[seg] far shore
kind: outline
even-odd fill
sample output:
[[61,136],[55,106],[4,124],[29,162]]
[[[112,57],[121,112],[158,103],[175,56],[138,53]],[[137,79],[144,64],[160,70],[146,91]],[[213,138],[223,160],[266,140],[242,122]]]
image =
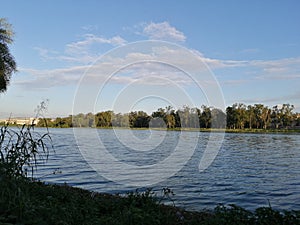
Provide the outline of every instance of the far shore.
[[[266,134],[270,133],[275,134],[273,133],[284,134],[292,134],[290,133],[296,134],[300,133],[300,128],[293,128],[285,129],[287,128],[271,129],[267,129],[251,128],[253,129],[247,128],[243,129],[215,128],[169,128],[143,127],[140,128],[136,127],[47,127],[50,128],[62,128],[66,129],[75,128],[86,128],[107,129],[121,129],[128,130],[126,129],[135,130],[147,130],[168,131],[181,131],[198,132],[196,131],[203,132],[224,133],[259,133]],[[9,126],[14,127],[21,127],[24,125],[9,124]],[[0,126],[4,126],[6,124],[0,124]],[[40,126],[34,125],[35,127],[39,127]]]

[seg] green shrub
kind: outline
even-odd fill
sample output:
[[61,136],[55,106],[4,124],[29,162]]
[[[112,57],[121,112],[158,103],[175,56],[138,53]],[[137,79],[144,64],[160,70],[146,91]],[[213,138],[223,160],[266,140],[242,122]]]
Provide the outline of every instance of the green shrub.
[[18,177],[21,176],[27,177],[29,171],[31,171],[31,175],[33,175],[34,170],[37,166],[39,160],[46,160],[48,157],[50,148],[52,147],[51,138],[47,129],[46,133],[42,134],[34,131],[34,124],[26,125],[21,126],[23,127],[16,127],[13,129],[6,125],[2,126],[0,130],[0,176]]

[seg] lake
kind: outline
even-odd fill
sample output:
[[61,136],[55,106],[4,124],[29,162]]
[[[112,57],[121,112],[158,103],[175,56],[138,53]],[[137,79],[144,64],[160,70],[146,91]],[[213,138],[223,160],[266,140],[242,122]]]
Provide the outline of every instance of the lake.
[[[56,129],[49,129],[53,142],[55,152],[51,152],[47,163],[38,167],[35,177],[47,182],[64,183],[94,191],[113,193],[122,193],[150,187],[160,196],[163,187],[171,188],[176,195],[172,197],[176,205],[190,210],[213,209],[218,203],[233,204],[252,210],[258,207],[271,205],[274,209],[287,210],[300,210],[300,143],[299,134],[274,134],[226,133],[225,135],[216,133],[196,132],[161,131],[157,130],[95,129],[82,128],[74,129]],[[207,152],[206,146],[210,141],[213,145],[216,139],[220,147],[213,157],[214,159],[203,171],[199,171],[199,163]],[[39,132],[44,130],[35,128]]]

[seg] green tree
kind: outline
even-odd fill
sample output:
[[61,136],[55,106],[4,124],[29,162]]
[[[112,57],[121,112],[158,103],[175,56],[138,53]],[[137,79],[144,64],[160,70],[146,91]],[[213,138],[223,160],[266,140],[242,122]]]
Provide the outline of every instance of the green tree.
[[184,106],[183,109],[179,110],[177,110],[177,113],[180,119],[181,126],[180,127],[184,128],[188,128],[190,124],[190,108],[188,106]]
[[235,108],[237,112],[237,124],[236,124],[239,129],[244,129],[245,124],[247,116],[246,113],[247,115],[246,109],[246,105],[242,103],[238,103],[240,104],[235,104],[234,103],[233,108]]
[[163,118],[164,119],[166,115],[165,109],[161,108],[160,107],[157,111],[153,112],[151,116],[154,118],[157,117]]
[[117,114],[113,114],[112,121],[112,126],[117,127],[129,127],[129,119],[128,114],[124,114],[118,113]]
[[16,63],[14,58],[10,52],[8,45],[12,44],[13,40],[13,38],[12,40],[14,34],[11,27],[11,23],[10,25],[5,18],[0,18],[0,93],[6,91],[10,81],[11,76],[13,72],[16,72]]
[[166,126],[167,122],[167,112],[162,108],[158,108],[156,112],[155,110],[151,115],[152,118],[150,124],[151,127],[157,127],[161,128]]
[[236,129],[237,119],[237,113],[236,109],[232,106],[228,106],[226,109],[226,115],[227,127],[230,129]]
[[53,119],[49,118],[42,118],[44,119],[39,119],[37,125],[37,126],[42,127],[53,127],[55,126],[55,122],[54,124]]
[[263,104],[254,104],[254,111],[255,117],[254,124],[255,124],[257,129],[260,128],[262,128],[263,124],[262,119],[262,117],[264,106]]
[[211,111],[211,127],[214,128],[226,128],[226,115],[221,109],[213,108]]
[[95,125],[98,127],[111,127],[112,125],[113,111],[103,111],[105,112],[100,112],[95,115]]
[[293,113],[294,105],[287,104],[283,104],[282,109],[281,107],[282,116],[283,114],[282,119],[282,123],[285,128],[286,126],[286,128],[291,126],[293,121]]
[[202,105],[201,108],[202,108],[202,112],[200,116],[200,125],[201,127],[210,128],[211,126],[211,121],[212,117],[211,115],[211,111],[210,107],[208,107],[204,105]]
[[270,125],[271,123],[271,109],[270,109],[267,107],[263,107],[261,114],[262,127],[263,129],[267,129]]
[[136,118],[134,123],[134,127],[140,128],[145,127],[149,127],[150,116],[145,112],[143,111],[138,111],[136,114]]
[[173,114],[167,114],[166,117],[166,122],[167,128],[174,128],[176,124],[175,117]]
[[84,117],[86,116],[82,113],[80,113],[78,114],[73,117],[73,121],[72,122],[75,128],[76,127],[84,127],[86,126]]
[[251,105],[248,105],[247,108],[247,118],[248,116],[247,123],[247,127],[251,129],[252,129],[253,124],[255,116],[254,109],[255,108]]

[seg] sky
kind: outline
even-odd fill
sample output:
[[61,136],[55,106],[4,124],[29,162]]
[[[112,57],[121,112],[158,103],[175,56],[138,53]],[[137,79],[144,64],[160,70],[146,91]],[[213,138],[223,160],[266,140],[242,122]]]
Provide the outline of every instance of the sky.
[[80,1],[63,0],[45,1],[30,0],[26,1],[17,0],[6,1],[0,0],[1,5],[0,16],[6,18],[12,25],[15,33],[14,42],[10,47],[17,63],[18,72],[14,74],[7,92],[0,95],[0,118],[13,117],[33,117],[40,102],[48,100],[47,117],[67,116],[73,114],[111,110],[124,113],[131,111],[143,110],[149,113],[161,107],[171,106],[176,109],[186,105],[200,108],[202,104],[222,108],[236,103],[253,104],[260,103],[270,107],[280,104],[287,103],[294,105],[296,111],[300,113],[300,2],[296,0],[234,1],[201,0],[173,1],[103,1],[94,0]]

